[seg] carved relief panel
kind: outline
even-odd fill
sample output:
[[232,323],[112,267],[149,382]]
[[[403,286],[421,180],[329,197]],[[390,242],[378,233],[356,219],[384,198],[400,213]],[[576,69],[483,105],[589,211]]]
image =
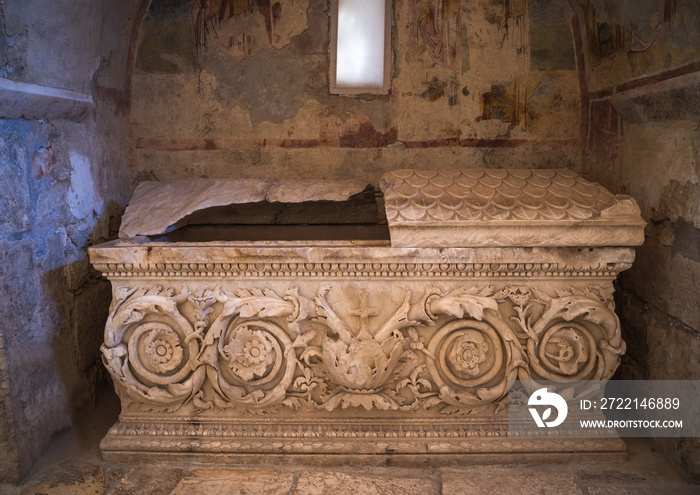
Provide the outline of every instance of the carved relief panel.
[[594,380],[610,378],[624,350],[618,320],[611,308],[611,290],[597,285],[546,291],[535,284],[501,286],[446,283],[425,285],[416,284],[354,283],[345,281],[317,287],[307,284],[301,286],[277,282],[246,288],[225,284],[176,284],[151,288],[122,287],[115,291],[115,301],[106,329],[103,360],[118,384],[126,412],[174,412],[188,414],[230,410],[239,415],[266,413],[285,410],[311,414],[339,409],[457,414],[495,412],[503,408],[509,380]]

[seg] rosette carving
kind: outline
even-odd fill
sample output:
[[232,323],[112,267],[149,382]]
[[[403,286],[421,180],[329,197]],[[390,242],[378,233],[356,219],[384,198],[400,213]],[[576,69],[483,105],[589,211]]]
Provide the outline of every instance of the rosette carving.
[[425,304],[426,313],[434,320],[443,315],[459,318],[442,326],[431,338],[426,348],[420,349],[425,353],[427,370],[439,391],[439,399],[451,406],[441,412],[476,412],[493,403],[499,403],[508,393],[508,381],[516,378],[520,367],[525,365],[522,348],[511,330],[499,314],[497,302],[492,298],[493,288],[482,289],[458,288],[444,295],[437,293],[428,294]]
[[132,289],[121,290],[114,310],[108,319],[105,334],[105,342],[102,346],[103,361],[115,380],[122,385],[124,391],[134,400],[154,407],[159,406],[168,410],[177,409],[198,391],[204,377],[203,373],[193,373],[192,363],[200,351],[197,342],[187,338],[195,331],[191,324],[178,310],[177,303],[186,298],[187,294],[176,295],[172,292],[158,288],[147,291]]
[[560,380],[606,380],[610,378],[619,365],[620,357],[625,351],[626,344],[622,341],[618,317],[600,302],[585,296],[569,296],[551,299],[542,316],[532,325],[533,332],[538,336],[537,340],[529,339],[527,345],[527,352],[535,379]]
[[289,332],[274,320],[279,319],[287,320],[285,326],[289,329],[296,329],[299,322],[307,316],[306,301],[291,288],[282,298],[270,289],[239,289],[230,294],[220,290],[216,297],[223,305],[223,310],[204,337],[205,348],[201,360],[210,370],[210,380],[216,393],[213,402],[203,406],[225,408],[234,406],[251,411],[259,410],[281,403],[286,397],[287,390],[293,382],[297,361],[295,348],[305,345],[306,339],[299,337],[292,343]]
[[143,335],[143,343],[140,347],[134,338],[130,339],[129,345],[133,348],[131,354],[139,356],[139,360],[151,372],[162,374],[177,368],[181,365],[183,358],[183,349],[180,344],[180,336],[168,326],[157,323],[143,324],[137,331]]
[[285,398],[287,388],[292,384],[297,361],[292,341],[281,327],[269,321],[254,319],[239,319],[227,326],[218,344],[216,368],[218,372],[216,385],[219,396],[215,400],[216,406],[224,408],[234,405],[251,409],[259,409],[279,403]]
[[619,365],[620,357],[625,351],[625,344],[622,340],[618,317],[604,304],[610,300],[611,292],[595,286],[582,289],[560,290],[557,297],[551,297],[540,291],[524,287],[509,286],[495,296],[502,301],[511,301],[516,316],[511,317],[521,331],[529,363],[529,369],[520,377],[525,380],[605,380],[610,378]]
[[279,353],[279,346],[275,339],[271,340],[262,330],[252,329],[246,324],[242,324],[235,330],[227,345],[223,346],[220,351],[229,364],[231,370],[235,376],[242,380],[247,381],[263,377],[272,363],[279,363],[275,356]]
[[455,341],[449,354],[448,359],[457,372],[472,377],[479,376],[482,372],[481,366],[484,366],[493,368],[494,355],[500,357],[500,352],[494,353],[492,348],[482,334],[476,331],[470,329],[464,331],[458,337],[454,338]]

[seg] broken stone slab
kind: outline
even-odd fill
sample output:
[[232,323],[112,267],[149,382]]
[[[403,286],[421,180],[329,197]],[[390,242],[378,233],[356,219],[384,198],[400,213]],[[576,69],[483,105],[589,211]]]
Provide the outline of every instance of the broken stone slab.
[[[362,194],[364,203],[371,202],[370,213],[364,212],[360,219],[368,223],[376,218],[376,208],[372,186],[361,180],[296,180],[246,179],[198,179],[193,181],[143,182],[138,185],[124,215],[119,235],[122,238],[159,235],[189,223],[214,224],[226,223],[255,224],[289,224],[305,220],[309,213],[298,205],[316,202],[341,203]],[[323,218],[323,209],[317,212]],[[319,223],[310,221],[302,223]]]

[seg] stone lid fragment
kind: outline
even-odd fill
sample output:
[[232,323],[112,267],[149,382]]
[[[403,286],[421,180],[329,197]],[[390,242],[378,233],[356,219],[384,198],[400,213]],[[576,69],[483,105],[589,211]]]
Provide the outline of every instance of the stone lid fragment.
[[634,199],[621,195],[615,196],[598,184],[586,180],[574,172],[564,169],[462,169],[438,171],[403,169],[387,173],[381,181],[392,244],[396,247],[559,246],[632,246],[642,244],[644,223]]
[[198,179],[161,182],[151,181],[141,182],[137,187],[123,217],[119,234],[119,238],[131,238],[139,236],[152,236],[166,233],[180,221],[189,216],[207,209],[227,206],[267,202],[272,203],[298,203],[322,201],[342,202],[366,190],[369,186],[365,181],[357,180],[282,180],[260,179]]

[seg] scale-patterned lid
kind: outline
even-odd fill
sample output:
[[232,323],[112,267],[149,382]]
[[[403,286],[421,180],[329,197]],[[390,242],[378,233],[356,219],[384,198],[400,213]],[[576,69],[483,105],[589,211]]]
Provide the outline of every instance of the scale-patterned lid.
[[612,194],[597,183],[593,183],[566,169],[461,169],[440,171],[403,169],[387,173],[382,180],[386,212],[393,245],[397,247],[474,246],[628,246],[641,244],[643,240],[643,221],[638,207],[632,197]]

